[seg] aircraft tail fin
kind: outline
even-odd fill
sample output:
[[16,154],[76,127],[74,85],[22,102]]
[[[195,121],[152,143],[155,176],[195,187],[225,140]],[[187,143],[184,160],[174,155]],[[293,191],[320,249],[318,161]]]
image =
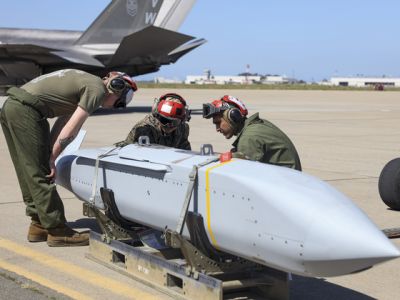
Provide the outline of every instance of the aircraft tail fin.
[[153,25],[171,30],[177,30],[180,25],[183,21],[196,0],[113,0],[95,20],[75,43],[76,45],[89,44],[117,44],[121,42],[124,37],[140,30],[146,27]]

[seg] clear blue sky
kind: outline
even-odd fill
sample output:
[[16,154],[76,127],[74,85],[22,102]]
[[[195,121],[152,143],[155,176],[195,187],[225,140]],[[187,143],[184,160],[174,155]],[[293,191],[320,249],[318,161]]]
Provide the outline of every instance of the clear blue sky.
[[[400,41],[399,37],[400,23],[400,1],[396,0],[278,0],[198,0],[179,31],[183,33],[208,40],[206,44],[183,57],[176,64],[162,67],[159,72],[146,77],[160,76],[184,79],[186,75],[198,75],[203,73],[204,69],[210,69],[214,75],[234,75],[245,71],[246,65],[250,64],[250,71],[262,74],[283,74],[308,81],[319,80],[333,76],[354,76],[360,74],[367,76],[393,76],[400,77]],[[85,30],[110,1],[104,0],[3,0],[0,12],[0,27],[12,27]]]

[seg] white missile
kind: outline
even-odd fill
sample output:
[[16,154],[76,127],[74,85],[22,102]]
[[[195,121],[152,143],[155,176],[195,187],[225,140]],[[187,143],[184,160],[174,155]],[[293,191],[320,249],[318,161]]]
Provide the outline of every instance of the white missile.
[[[57,162],[57,183],[74,193],[80,200],[93,202],[100,209],[104,209],[99,188],[104,187],[113,190],[117,207],[123,218],[162,231],[167,227],[173,229],[177,227],[190,181],[189,177],[194,165],[198,166],[198,173],[188,210],[202,215],[209,241],[217,249],[277,269],[305,276],[324,277],[343,275],[364,270],[376,264],[398,257],[400,252],[360,209],[348,198],[328,184],[303,172],[247,160],[235,159],[220,163],[215,155],[202,155],[198,152],[186,151],[155,145],[142,145],[134,144],[119,148],[80,149],[63,155]],[[183,236],[189,238],[188,230],[184,229]]]

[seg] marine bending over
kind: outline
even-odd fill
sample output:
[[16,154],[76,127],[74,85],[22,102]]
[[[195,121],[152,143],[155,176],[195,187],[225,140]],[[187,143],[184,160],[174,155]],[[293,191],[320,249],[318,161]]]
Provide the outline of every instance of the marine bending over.
[[259,118],[259,113],[254,114],[248,118],[248,111],[243,102],[232,96],[226,95],[221,98],[208,103],[203,104],[203,117],[208,119],[212,118],[217,131],[224,135],[228,139],[236,136],[231,153],[232,157],[242,158],[295,169],[301,171],[301,165],[298,153],[294,145],[286,134],[273,124],[267,120]]
[[[0,117],[1,124],[16,172],[24,201],[26,205],[26,215],[30,217],[32,221],[28,231],[28,241],[33,242],[47,241],[48,246],[79,246],[88,244],[88,234],[76,232],[67,225],[63,204],[54,184],[56,173],[55,161],[62,151],[75,137],[90,114],[100,107],[111,108],[124,107],[133,98],[133,92],[137,90],[135,82],[123,72],[110,72],[104,79],[79,70],[65,69],[37,77],[19,88],[13,87],[7,91],[8,97],[3,106]],[[54,125],[51,133],[47,118],[61,117]]]

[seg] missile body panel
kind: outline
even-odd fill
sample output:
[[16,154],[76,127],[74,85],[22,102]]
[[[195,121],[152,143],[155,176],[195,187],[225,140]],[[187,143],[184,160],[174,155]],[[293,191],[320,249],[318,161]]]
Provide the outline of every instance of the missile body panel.
[[[399,256],[399,251],[359,208],[355,206],[351,200],[328,184],[314,177],[295,170],[246,160],[236,159],[222,163],[218,161],[210,162],[215,156],[154,145],[144,146],[134,144],[119,149],[103,148],[78,150],[60,158],[57,163],[58,183],[74,193],[81,200],[90,201],[94,184],[96,188],[94,200],[96,207],[104,208],[99,191],[101,187],[113,190],[117,206],[123,218],[160,230],[176,228],[190,181],[189,177],[194,165],[206,164],[199,167],[189,209],[203,216],[208,239],[216,249],[281,270],[307,276],[323,277],[336,276],[364,270],[376,264]],[[95,166],[96,158],[109,151],[108,155],[99,159],[99,166],[97,172]],[[186,228],[182,234],[188,239],[189,235]]]

